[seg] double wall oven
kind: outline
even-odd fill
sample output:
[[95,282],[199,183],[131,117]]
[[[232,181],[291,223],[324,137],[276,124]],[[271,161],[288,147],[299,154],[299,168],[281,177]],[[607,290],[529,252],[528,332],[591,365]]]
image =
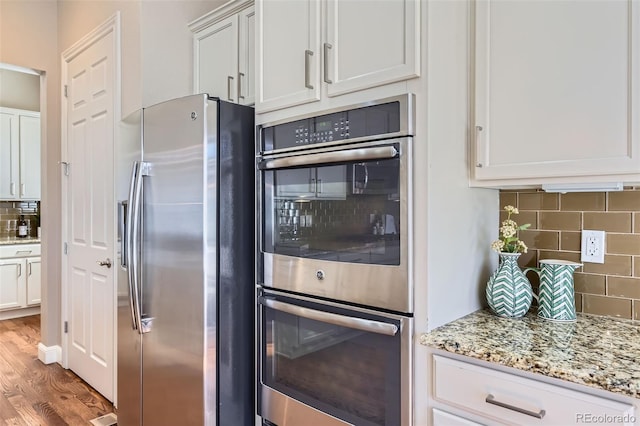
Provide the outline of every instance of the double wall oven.
[[259,412],[265,425],[292,426],[309,424],[324,425],[411,426],[412,378],[413,287],[411,277],[411,200],[414,97],[408,94],[312,116],[259,126],[257,147],[259,210],[258,270],[259,290]]

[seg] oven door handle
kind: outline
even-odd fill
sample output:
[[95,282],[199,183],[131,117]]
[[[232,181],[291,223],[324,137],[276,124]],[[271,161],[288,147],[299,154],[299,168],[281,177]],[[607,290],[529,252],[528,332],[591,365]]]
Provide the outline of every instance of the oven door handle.
[[388,159],[396,157],[399,154],[395,147],[391,146],[382,147],[351,149],[338,151],[319,153],[263,160],[258,163],[258,169],[273,169],[326,163],[349,162],[378,159]]
[[394,324],[345,316],[341,315],[298,306],[271,299],[260,297],[259,303],[269,308],[301,317],[348,328],[355,329],[390,336],[394,336],[398,331],[398,327]]

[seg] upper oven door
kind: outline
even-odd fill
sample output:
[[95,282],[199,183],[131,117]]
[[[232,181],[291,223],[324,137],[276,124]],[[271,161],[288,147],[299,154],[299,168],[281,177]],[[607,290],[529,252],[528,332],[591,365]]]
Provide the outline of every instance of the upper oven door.
[[402,312],[412,312],[408,267],[410,257],[409,202],[411,138],[405,137],[381,141],[306,151],[297,155],[283,155],[266,158],[259,163],[261,183],[260,192],[261,233],[260,244],[263,266],[262,285]]

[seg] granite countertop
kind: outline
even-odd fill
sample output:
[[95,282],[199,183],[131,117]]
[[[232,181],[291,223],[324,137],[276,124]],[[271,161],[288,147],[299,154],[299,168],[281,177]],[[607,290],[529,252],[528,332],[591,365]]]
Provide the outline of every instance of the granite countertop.
[[34,237],[21,238],[13,237],[0,237],[0,245],[4,245],[27,244],[37,244],[41,243],[41,242],[40,238]]
[[486,310],[480,310],[420,336],[420,343],[427,346],[513,368],[617,393],[640,399],[640,352],[640,322],[579,314],[575,323],[556,323],[537,318],[532,311],[522,318],[514,319],[500,318]]

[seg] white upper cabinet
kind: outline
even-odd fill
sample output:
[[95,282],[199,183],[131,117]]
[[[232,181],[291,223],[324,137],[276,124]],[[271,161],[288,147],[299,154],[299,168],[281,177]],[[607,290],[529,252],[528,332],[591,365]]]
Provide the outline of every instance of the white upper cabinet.
[[41,195],[41,179],[40,146],[41,135],[40,126],[40,113],[37,112],[0,107],[0,200],[39,200]]
[[19,194],[21,199],[38,200],[41,198],[41,173],[40,154],[41,146],[40,115],[19,115],[20,143],[20,151],[19,155],[20,159],[20,185]]
[[256,105],[258,112],[268,111],[320,100],[320,72],[321,56],[320,47],[321,33],[320,18],[321,2],[317,0],[260,0],[256,3],[258,28],[257,44],[257,77],[258,81]]
[[334,96],[384,84],[419,76],[419,23],[418,2],[414,0],[387,0],[371,1],[363,5],[362,1],[354,0],[327,0],[326,41],[323,45],[324,60],[323,78],[327,85],[328,96]]
[[255,62],[254,11],[253,2],[241,1],[232,1],[196,20],[189,25],[194,34],[194,93],[207,93],[223,100],[247,105],[254,103],[254,70]]
[[472,185],[491,186],[522,184],[623,181],[638,181],[640,177],[640,71],[638,54],[640,47],[640,10],[638,2],[627,0],[563,1],[531,0],[477,0],[475,18],[476,38],[475,61],[475,135],[471,153]]
[[257,0],[258,32],[257,36],[258,50],[257,92],[256,111],[260,113],[286,108],[391,83],[420,76],[420,0],[380,0],[363,3],[357,0]]
[[255,7],[252,6],[239,12],[239,40],[238,83],[238,97],[241,103],[247,105],[253,105],[255,102],[255,58],[256,54],[255,49]]
[[10,200],[18,198],[19,173],[18,124],[17,116],[11,112],[0,110],[0,199]]

